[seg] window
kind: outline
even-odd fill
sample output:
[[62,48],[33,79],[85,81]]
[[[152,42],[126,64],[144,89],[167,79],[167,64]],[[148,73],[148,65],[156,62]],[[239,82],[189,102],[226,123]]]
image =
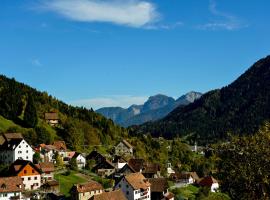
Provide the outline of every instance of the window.
[[29,145],[26,145],[26,149],[28,146]]
[[33,173],[36,171],[32,170],[32,174]]
[[119,184],[120,189],[121,188],[121,184]]
[[37,177],[34,177],[34,180],[37,180]]
[[20,178],[22,179],[23,182],[24,180],[24,178]]
[[25,152],[28,153],[28,150]]
[[126,188],[129,188],[129,185],[126,185]]
[[26,156],[26,159],[28,159],[28,156]]
[[31,180],[31,177],[28,177],[28,180]]
[[21,148],[21,146],[18,147]]
[[24,170],[24,174],[27,174],[27,170]]
[[127,191],[126,194],[129,195],[129,191]]

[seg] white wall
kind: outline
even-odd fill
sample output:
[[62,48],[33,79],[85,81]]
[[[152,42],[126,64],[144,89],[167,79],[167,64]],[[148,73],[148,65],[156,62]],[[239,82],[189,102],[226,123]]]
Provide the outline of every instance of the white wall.
[[[23,179],[23,184],[25,185],[25,189],[28,190],[33,190],[38,189],[41,185],[41,176],[39,175],[34,175],[32,176],[24,176],[20,177]],[[30,186],[35,185],[33,188]],[[27,179],[30,178],[30,180]],[[36,176],[36,181],[35,179]]]
[[3,200],[10,200],[11,198],[12,197],[19,196],[19,199],[22,199],[21,192],[16,192],[14,196],[14,192],[10,192],[12,193],[0,193],[0,199]]
[[27,160],[33,162],[33,156],[34,152],[31,146],[24,140],[22,140],[20,144],[16,147],[15,152],[15,156],[14,154],[15,159],[14,161],[18,159]]
[[216,192],[218,190],[219,186],[219,184],[217,183],[213,183],[211,187],[211,192]]

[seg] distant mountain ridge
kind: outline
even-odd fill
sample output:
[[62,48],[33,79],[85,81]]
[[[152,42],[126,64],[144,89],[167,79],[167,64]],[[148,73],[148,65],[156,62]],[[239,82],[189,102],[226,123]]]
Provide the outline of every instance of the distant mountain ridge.
[[106,117],[112,119],[116,123],[125,127],[133,125],[138,125],[142,124],[146,122],[153,121],[163,118],[173,110],[179,106],[184,105],[188,105],[196,100],[201,97],[202,93],[192,91],[182,96],[176,100],[173,98],[162,94],[158,94],[154,96],[149,97],[149,99],[142,105],[133,105],[126,109],[119,107],[107,107],[96,110],[96,112],[101,114]]
[[206,93],[198,100],[184,107],[179,107],[174,110],[164,118],[155,122],[149,122],[137,127],[133,127],[133,134],[141,134],[150,133],[156,137],[162,136],[166,138],[183,137],[187,138],[191,141],[195,140],[201,143],[207,144],[221,140],[227,140],[233,135],[243,135],[254,134],[263,123],[270,120],[270,55],[254,63],[245,73],[229,85],[220,89],[214,90]]

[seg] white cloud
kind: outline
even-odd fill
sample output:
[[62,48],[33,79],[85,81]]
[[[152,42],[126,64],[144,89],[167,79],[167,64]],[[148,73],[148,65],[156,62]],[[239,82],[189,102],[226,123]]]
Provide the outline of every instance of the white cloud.
[[36,58],[31,60],[31,64],[35,66],[40,67],[42,66],[42,64],[39,60],[39,59]]
[[243,28],[246,28],[248,25],[242,22],[240,19],[233,15],[219,10],[217,9],[217,5],[215,0],[210,0],[209,7],[209,11],[210,11],[212,15],[216,16],[219,19],[214,20],[211,22],[201,25],[197,26],[197,28],[204,30],[227,30],[232,31],[230,30],[235,30]]
[[88,22],[105,22],[128,26],[133,27],[142,27],[154,23],[158,20],[160,16],[156,9],[156,6],[152,3],[142,0],[46,0],[42,3],[41,8],[43,9],[55,12],[67,18],[75,21]]
[[121,95],[114,95],[112,96],[97,97],[95,98],[85,99],[77,100],[70,102],[72,105],[79,106],[84,106],[84,107],[96,109],[104,107],[120,107],[127,108],[132,105],[135,104],[140,105],[138,104],[142,104],[149,98],[145,96],[141,96]]

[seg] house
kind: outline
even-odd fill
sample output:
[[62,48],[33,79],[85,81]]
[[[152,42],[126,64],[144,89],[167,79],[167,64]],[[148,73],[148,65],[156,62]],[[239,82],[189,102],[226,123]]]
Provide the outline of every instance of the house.
[[164,198],[161,200],[174,200],[174,194],[170,192],[166,192],[168,193],[164,194]]
[[50,113],[45,113],[44,116],[46,122],[52,126],[54,126],[58,124],[59,122],[59,120],[58,113],[54,112],[48,112]]
[[219,185],[218,181],[211,176],[206,176],[208,177],[205,177],[199,181],[199,185],[203,187],[209,187],[211,191],[211,192],[215,192],[219,189]]
[[114,177],[116,180],[122,177],[123,176],[133,173],[137,173],[136,172],[130,165],[127,164],[119,170],[116,171],[114,175]]
[[0,177],[0,199],[3,200],[17,199],[21,200],[22,198],[22,193],[24,190],[24,186],[21,178],[16,176],[14,177]]
[[44,184],[41,186],[41,190],[45,193],[59,193],[59,188],[60,190],[59,186],[59,182],[55,180],[51,180],[53,181],[48,181]]
[[55,163],[55,156],[57,151],[58,153],[58,151],[55,146],[51,145],[40,144],[37,148],[38,150],[39,148],[40,155],[41,157],[43,162],[51,162]]
[[139,199],[150,200],[151,198],[151,191],[150,187],[151,185],[149,181],[140,173],[133,173],[122,177],[122,179],[115,185],[115,189],[121,189],[122,191],[125,195],[128,200],[135,200]]
[[112,162],[115,166],[116,170],[118,170],[125,166],[127,163],[127,161],[121,156],[116,155],[112,161]]
[[172,168],[172,167],[171,163],[167,163],[167,174],[169,178],[171,176],[169,175],[175,174],[175,172]]
[[133,154],[133,146],[125,140],[123,140],[119,142],[115,147],[115,154],[118,155],[122,156],[123,155],[128,156],[132,156]]
[[116,191],[106,192],[96,195],[92,196],[89,200],[127,200],[127,199],[121,190],[114,190]]
[[88,182],[83,184],[78,184],[74,185],[71,189],[71,199],[78,200],[88,200],[94,195],[100,194],[103,193],[104,189],[102,185],[100,183],[93,181]]
[[6,164],[10,164],[14,162],[14,161],[18,159],[31,161],[32,163],[33,159],[33,156],[34,152],[31,146],[25,141],[20,133],[7,133],[2,135],[2,144],[0,147],[0,162]]
[[161,171],[160,168],[159,164],[153,163],[146,163],[146,165],[145,163],[143,167],[142,174],[147,178],[159,178],[160,176]]
[[143,159],[131,159],[128,161],[128,165],[133,168],[136,172],[142,172],[142,171],[144,167],[145,160]]
[[95,150],[91,152],[86,158],[86,160],[91,160],[95,161],[96,165],[97,164],[107,159],[103,156],[103,155],[98,152],[98,151]]
[[100,176],[105,177],[107,177],[111,175],[115,172],[115,166],[111,162],[107,160],[104,160],[101,162],[95,166],[94,166],[92,170]]
[[180,183],[185,185],[192,184],[193,184],[199,181],[199,178],[196,172],[184,172],[180,173],[175,173],[170,175],[170,179],[177,183]]
[[148,179],[151,185],[151,200],[160,200],[165,198],[165,196],[164,195],[168,193],[168,189],[169,187],[168,182],[166,178],[151,178],[149,179]]
[[86,159],[81,153],[75,152],[75,153],[72,158],[74,158],[76,161],[78,168],[81,169],[85,168],[86,163]]
[[17,160],[10,166],[9,171],[9,175],[16,176],[20,177],[22,179],[24,186],[25,189],[28,190],[33,190],[38,189],[41,185],[41,174],[39,168],[36,167],[31,161],[23,160]]
[[51,162],[42,162],[36,165],[40,170],[41,174],[41,184],[45,184],[46,182],[51,181],[54,179],[54,173],[55,169],[54,168],[54,164]]

